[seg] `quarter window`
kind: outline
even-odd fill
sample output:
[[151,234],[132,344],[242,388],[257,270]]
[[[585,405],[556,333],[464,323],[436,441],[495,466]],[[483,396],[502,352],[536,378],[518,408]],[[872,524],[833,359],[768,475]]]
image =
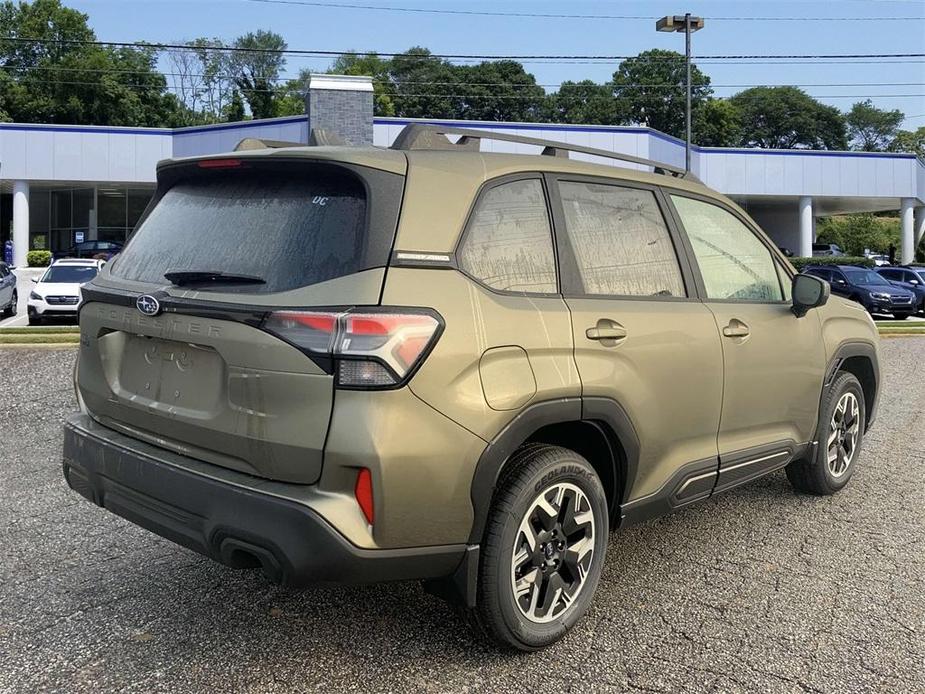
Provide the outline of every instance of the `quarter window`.
[[762,302],[777,302],[783,300],[780,282],[770,251],[749,228],[731,213],[715,205],[686,197],[671,195],[672,199],[691,242],[705,285],[707,297],[711,299]]
[[582,293],[592,295],[633,296],[667,296],[682,297],[686,294],[676,254],[665,222],[652,191],[601,184],[577,182],[561,182],[559,186],[568,236],[577,262]]
[[481,196],[471,220],[458,258],[461,269],[495,290],[525,293],[553,293],[557,292],[554,255],[551,230],[543,187],[538,178],[511,182],[491,188]]

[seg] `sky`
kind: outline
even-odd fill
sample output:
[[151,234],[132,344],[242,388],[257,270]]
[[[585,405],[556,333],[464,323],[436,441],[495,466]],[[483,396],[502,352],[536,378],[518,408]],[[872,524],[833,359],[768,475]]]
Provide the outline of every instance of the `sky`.
[[[503,13],[640,16],[645,19],[558,18],[466,15],[312,6],[265,0],[63,0],[65,4],[87,14],[99,40],[173,43],[202,36],[230,40],[251,30],[266,29],[282,34],[291,49],[398,52],[419,44],[435,53],[511,55],[631,55],[654,48],[684,51],[683,35],[655,32],[655,17],[688,12],[705,17],[705,28],[693,36],[693,55],[718,55],[889,53],[925,53],[925,0],[779,0],[773,1],[665,0],[323,0],[333,5],[355,4],[381,8],[437,9]],[[844,110],[869,97],[879,108],[900,109],[907,117],[902,127],[910,130],[925,125],[925,58],[894,60],[806,62],[698,61],[698,66],[712,78],[715,96],[728,96],[748,86],[794,84],[823,101]],[[522,62],[550,92],[563,80],[608,80],[619,63]],[[286,70],[290,77],[307,67],[323,72],[330,60],[289,55]],[[772,21],[766,18],[796,18],[792,21]],[[868,19],[843,21],[831,17]],[[899,21],[884,18],[913,18]]]

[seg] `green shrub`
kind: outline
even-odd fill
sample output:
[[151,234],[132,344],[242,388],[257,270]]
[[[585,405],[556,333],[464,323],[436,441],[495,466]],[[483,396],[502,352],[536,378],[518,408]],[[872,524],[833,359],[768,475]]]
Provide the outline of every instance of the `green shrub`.
[[793,257],[788,259],[798,271],[802,271],[806,266],[813,265],[855,265],[855,266],[872,268],[876,266],[873,260],[865,257],[849,256],[824,256],[820,257]]
[[29,267],[44,267],[50,264],[52,257],[52,252],[45,250],[35,250],[27,252],[27,263]]

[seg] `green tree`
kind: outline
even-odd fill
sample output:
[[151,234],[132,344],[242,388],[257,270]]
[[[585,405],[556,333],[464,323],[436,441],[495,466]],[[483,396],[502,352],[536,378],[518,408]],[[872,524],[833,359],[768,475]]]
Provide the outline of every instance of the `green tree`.
[[166,79],[157,69],[157,54],[153,48],[112,48],[69,41],[95,41],[95,36],[88,26],[86,15],[62,6],[59,0],[37,0],[30,4],[7,1],[0,4],[0,22],[7,38],[34,38],[48,41],[12,41],[0,39],[0,65],[6,77],[0,80],[0,109],[14,121],[108,125],[170,126],[183,123],[184,108],[173,95],[168,93]]
[[728,100],[710,99],[705,101],[693,112],[692,137],[693,141],[702,146],[721,147],[728,147],[737,145],[740,141],[742,129],[741,116],[735,105]]
[[899,131],[899,127],[904,119],[904,114],[898,110],[887,110],[876,108],[870,99],[855,103],[845,117],[852,149],[866,151],[883,151],[887,149]]
[[231,97],[223,112],[223,120],[227,122],[237,122],[245,120],[246,116],[245,111],[244,101],[239,91],[235,89],[232,93]]
[[851,256],[862,256],[866,250],[886,254],[891,244],[900,247],[900,233],[899,220],[895,217],[884,218],[865,213],[823,218],[816,224],[819,243],[836,243]]
[[557,92],[549,95],[546,99],[544,120],[560,123],[590,124],[609,125],[624,122],[625,118],[613,96],[612,86],[598,84],[589,79],[577,82],[567,81],[561,84]]
[[286,59],[282,52],[288,47],[281,35],[270,31],[259,30],[239,37],[233,42],[233,48],[238,49],[232,53],[229,66],[234,77],[234,82],[247,102],[254,118],[268,118],[276,115],[275,101],[278,95],[275,85],[285,65]]
[[533,75],[525,71],[521,63],[511,60],[483,61],[475,65],[455,67],[460,84],[459,112],[449,117],[477,120],[502,121],[532,121],[538,118],[546,95],[542,87],[538,86]]
[[920,159],[925,159],[925,126],[921,126],[915,131],[900,130],[890,144],[889,150],[895,152],[902,152],[915,153]]
[[394,116],[396,112],[393,87],[390,75],[392,60],[384,59],[373,53],[360,54],[356,53],[347,53],[338,57],[327,70],[327,74],[358,75],[371,76],[373,80],[374,94],[374,114],[380,116]]
[[[674,51],[653,49],[623,61],[613,75],[613,94],[621,104],[629,121],[645,125],[673,136],[683,137],[685,132],[686,73],[684,56]],[[709,77],[692,64],[691,73],[693,112],[712,94]]]
[[415,118],[457,118],[462,109],[462,101],[458,95],[465,89],[456,66],[445,60],[434,58],[428,49],[421,47],[414,47],[390,60],[389,77],[394,89],[395,115],[400,117]]
[[745,90],[731,97],[730,101],[741,115],[742,134],[740,144],[747,146],[787,149],[796,148],[827,149],[847,149],[846,127],[844,117],[835,107],[825,105],[817,101],[797,87],[784,86],[780,87],[756,87]]

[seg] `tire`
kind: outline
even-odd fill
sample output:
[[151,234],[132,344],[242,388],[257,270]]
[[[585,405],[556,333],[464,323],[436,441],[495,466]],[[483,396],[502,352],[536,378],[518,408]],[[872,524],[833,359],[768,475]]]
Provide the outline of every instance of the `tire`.
[[[605,558],[609,528],[609,516],[606,496],[598,476],[586,459],[571,450],[544,444],[529,444],[516,451],[502,473],[491,506],[481,549],[477,604],[472,616],[484,633],[506,648],[522,651],[534,651],[560,640],[585,612],[595,592]],[[515,582],[525,590],[519,601],[515,596]],[[543,507],[560,511],[557,517],[545,511]]]
[[43,324],[43,320],[40,316],[33,314],[28,314],[28,324],[31,326],[38,326]]
[[[847,372],[838,372],[821,406],[817,434],[818,443],[812,458],[791,462],[786,469],[787,476],[795,491],[818,495],[831,495],[843,488],[850,480],[861,452],[866,422],[866,413],[863,389],[855,376]],[[836,458],[830,463],[829,459],[833,453]]]
[[906,320],[912,315],[909,313],[894,313],[893,316],[895,320]]
[[9,305],[3,313],[4,317],[12,317],[16,315],[18,306],[18,293],[14,290],[12,296],[11,301]]

